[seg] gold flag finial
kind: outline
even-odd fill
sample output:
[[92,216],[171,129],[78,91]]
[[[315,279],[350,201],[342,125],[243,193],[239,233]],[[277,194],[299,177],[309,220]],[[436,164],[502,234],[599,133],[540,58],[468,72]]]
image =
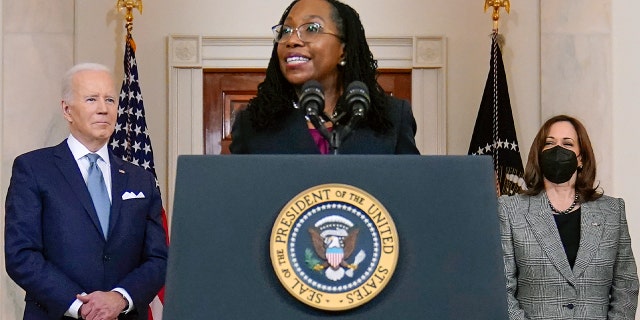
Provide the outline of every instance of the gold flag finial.
[[508,14],[510,11],[510,1],[508,0],[485,0],[484,9],[485,13],[489,7],[493,7],[492,21],[493,19],[493,30],[496,31],[498,30],[498,24],[500,16],[500,8],[503,6]]
[[126,14],[125,14],[127,33],[130,34],[132,29],[133,20],[133,16],[132,11],[135,7],[142,14],[143,5],[142,4],[142,0],[117,0],[116,9],[119,11],[126,8]]

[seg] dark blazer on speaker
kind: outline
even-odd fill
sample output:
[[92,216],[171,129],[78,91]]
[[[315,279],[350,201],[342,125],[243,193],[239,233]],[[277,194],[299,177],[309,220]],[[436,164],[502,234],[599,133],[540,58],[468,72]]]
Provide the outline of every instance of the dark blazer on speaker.
[[534,196],[518,195],[509,197],[503,196],[499,198],[499,210],[506,277],[506,285],[510,319],[530,319],[551,320],[571,319],[634,320],[638,300],[638,278],[625,213],[624,200],[607,196],[581,204],[580,242],[574,266],[570,267],[552,212],[543,193]]
[[[240,154],[320,154],[319,150],[309,132],[304,110],[295,109],[282,119],[279,128],[272,130],[255,130],[252,125],[249,114],[246,110],[238,113],[235,119],[232,130],[232,142],[230,146],[231,153]],[[387,108],[393,128],[389,133],[382,135],[365,126],[358,127],[342,143],[337,152],[343,154],[420,154],[415,144],[416,124],[409,103],[405,100],[391,98]]]
[[60,319],[80,292],[108,291],[116,287],[124,288],[132,298],[135,309],[127,315],[121,315],[121,319],[147,319],[148,305],[164,284],[167,258],[167,241],[161,218],[162,206],[160,193],[153,175],[142,168],[119,159],[110,154],[112,190],[112,203],[108,236],[108,241],[103,237],[98,218],[89,193],[79,168],[66,141],[56,146],[37,150],[21,155],[15,159],[6,201],[5,248],[6,268],[11,278],[26,291],[25,319]]

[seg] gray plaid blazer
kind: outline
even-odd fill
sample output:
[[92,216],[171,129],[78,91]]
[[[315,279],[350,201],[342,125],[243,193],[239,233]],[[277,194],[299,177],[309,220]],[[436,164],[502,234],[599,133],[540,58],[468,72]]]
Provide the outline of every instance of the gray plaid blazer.
[[543,193],[535,196],[517,195],[509,197],[504,195],[498,199],[501,240],[504,258],[509,319],[542,319],[546,320],[561,319],[634,319],[638,300],[638,278],[625,213],[624,200],[607,196],[581,204],[581,219],[580,242],[576,260],[572,271],[569,264],[550,208]]

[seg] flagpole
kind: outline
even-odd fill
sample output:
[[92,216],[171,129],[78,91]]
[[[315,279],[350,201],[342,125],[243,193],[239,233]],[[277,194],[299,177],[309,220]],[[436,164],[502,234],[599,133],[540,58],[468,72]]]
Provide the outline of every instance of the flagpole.
[[127,37],[129,37],[131,33],[133,26],[133,9],[136,8],[142,14],[143,5],[141,0],[117,0],[116,9],[119,11],[126,9],[125,17],[126,23],[125,25],[127,30]]
[[485,13],[489,7],[493,8],[492,18],[493,22],[493,30],[496,34],[497,33],[500,16],[500,7],[504,7],[507,13],[507,15],[510,11],[510,0],[485,0],[484,9]]
[[[136,8],[142,15],[142,0],[117,0],[116,7],[118,11],[126,10],[125,15],[125,25],[127,32],[125,40],[127,45],[126,47],[130,47],[133,52],[135,52],[136,48],[135,42],[132,35],[133,21],[133,9]],[[123,159],[131,162],[135,158],[131,155],[131,151],[129,148],[125,148]],[[131,145],[130,136],[127,135],[126,140],[127,145]],[[125,56],[127,55],[125,52]],[[127,67],[125,64],[125,68]],[[127,123],[130,121],[126,121]]]
[[[126,21],[125,26],[127,30],[123,63],[124,67],[124,74],[118,107],[118,116],[115,130],[110,139],[109,145],[113,154],[118,157],[139,166],[152,173],[158,182],[153,159],[153,152],[150,139],[147,130],[142,94],[140,88],[137,63],[135,55],[136,46],[132,36],[133,20],[133,9],[136,8],[142,15],[142,0],[117,0],[116,8],[119,12],[126,8],[125,17]],[[148,318],[143,320],[162,320],[164,304],[165,289],[164,285],[150,303],[148,307]],[[169,243],[169,230],[166,212],[162,206],[161,211],[161,222],[165,232],[167,246]]]
[[498,31],[498,24],[500,16],[500,8],[504,7],[509,14],[510,4],[509,0],[485,0],[485,12],[489,7],[493,8],[493,31],[491,35],[491,52],[489,62],[489,70],[470,144],[468,154],[473,155],[491,155],[494,166],[497,195],[512,195],[526,190],[526,184],[523,179],[524,173],[511,107],[505,70],[499,43],[501,37]]

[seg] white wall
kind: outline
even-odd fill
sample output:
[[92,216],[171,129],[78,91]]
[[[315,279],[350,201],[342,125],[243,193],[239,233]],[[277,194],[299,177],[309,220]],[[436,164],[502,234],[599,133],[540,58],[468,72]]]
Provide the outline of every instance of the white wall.
[[611,45],[612,41],[611,0],[557,0],[541,2],[541,110],[542,120],[558,114],[568,114],[579,118],[589,131],[598,167],[597,178],[606,194],[611,194],[612,182],[611,173],[613,164],[611,160],[612,120],[612,64]]
[[60,112],[60,77],[73,64],[74,0],[11,0],[2,2],[2,64],[0,68],[2,77],[0,93],[1,100],[0,133],[1,142],[0,179],[2,204],[0,212],[0,251],[1,255],[0,288],[0,320],[21,319],[24,294],[7,276],[4,265],[4,202],[13,160],[17,155],[30,150],[59,143],[68,134],[66,124]]
[[637,33],[640,28],[640,20],[637,15],[640,9],[640,2],[633,0],[614,0],[612,9],[613,42],[612,46],[613,66],[613,96],[612,100],[613,112],[613,135],[612,142],[613,183],[612,194],[625,198],[627,216],[631,232],[633,249],[637,262],[640,258],[640,189],[636,182],[640,176],[640,144],[638,140],[640,136],[640,110],[638,106],[640,102],[640,63],[638,59],[640,55],[640,38]]

